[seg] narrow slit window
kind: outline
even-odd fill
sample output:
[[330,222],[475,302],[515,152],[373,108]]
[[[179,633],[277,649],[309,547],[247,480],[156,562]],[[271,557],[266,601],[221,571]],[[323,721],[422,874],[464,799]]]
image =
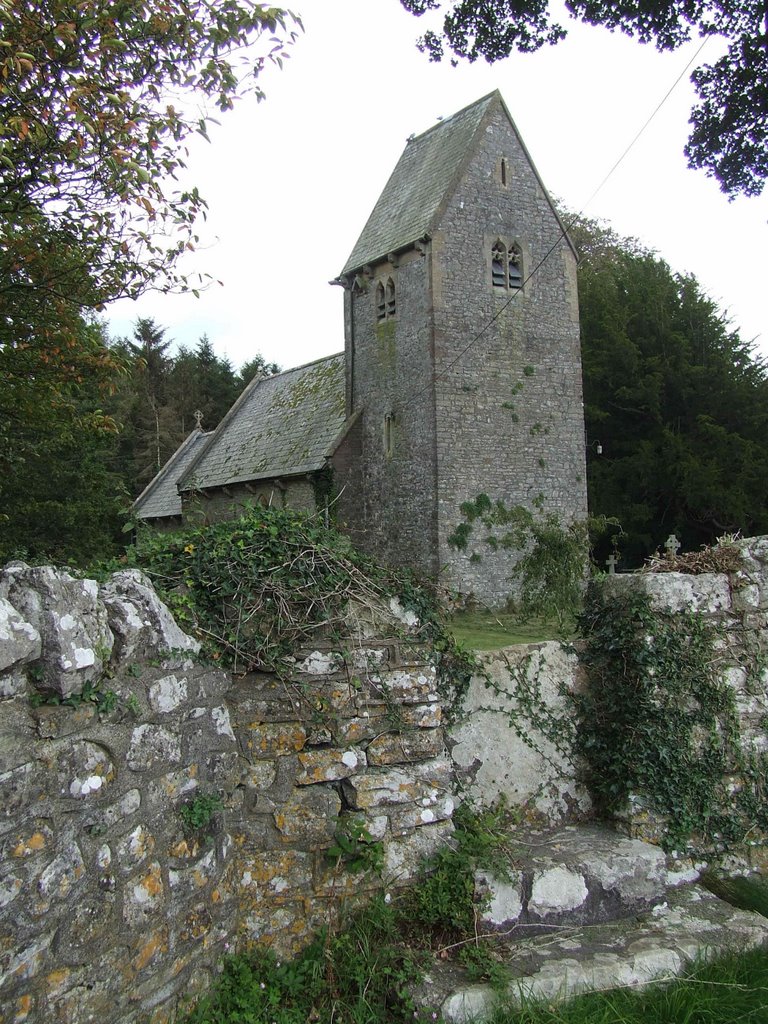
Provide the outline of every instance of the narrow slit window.
[[396,307],[395,286],[392,278],[389,278],[386,285],[386,317],[389,318],[396,316]]
[[395,418],[394,414],[390,413],[385,415],[384,422],[384,450],[386,458],[391,458],[394,451],[394,432]]
[[386,319],[386,308],[385,293],[383,284],[379,282],[376,287],[375,294],[376,311],[377,319],[380,321]]
[[502,157],[501,159],[500,172],[501,184],[506,187],[507,183],[507,163],[506,158]]
[[500,242],[496,242],[493,247],[492,252],[492,283],[494,287],[506,288],[507,277],[506,262],[506,247]]

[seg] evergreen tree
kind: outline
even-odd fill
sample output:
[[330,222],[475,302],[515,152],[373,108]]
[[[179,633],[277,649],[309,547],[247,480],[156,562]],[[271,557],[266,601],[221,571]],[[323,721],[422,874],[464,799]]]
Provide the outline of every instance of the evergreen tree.
[[[638,564],[674,531],[688,551],[725,533],[740,531],[745,535],[768,531],[768,381],[765,368],[691,276],[676,275],[659,256],[591,221],[578,220],[571,231],[582,257],[579,279],[590,508],[592,513],[619,517],[625,531],[623,546],[627,566]],[[602,455],[596,454],[596,441],[602,445]]]

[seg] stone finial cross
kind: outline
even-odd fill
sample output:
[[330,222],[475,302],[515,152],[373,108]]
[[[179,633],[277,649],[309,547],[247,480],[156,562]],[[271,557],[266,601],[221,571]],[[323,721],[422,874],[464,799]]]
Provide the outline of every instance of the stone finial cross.
[[664,545],[668,556],[671,558],[675,557],[681,546],[681,544],[673,532],[667,539]]
[[605,563],[608,568],[609,574],[612,575],[616,574],[616,567],[618,560],[615,553],[611,553]]
[[196,424],[196,429],[201,430],[201,426],[203,417],[202,411],[198,409],[194,413]]

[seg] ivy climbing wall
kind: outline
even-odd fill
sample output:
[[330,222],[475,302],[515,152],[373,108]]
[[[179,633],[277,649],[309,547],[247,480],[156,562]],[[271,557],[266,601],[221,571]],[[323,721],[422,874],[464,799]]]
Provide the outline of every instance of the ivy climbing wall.
[[765,870],[768,858],[768,537],[725,542],[709,551],[658,560],[659,571],[605,576],[591,585],[582,622],[583,638],[574,647],[551,643],[522,645],[486,655],[465,699],[464,715],[450,730],[448,741],[460,787],[472,802],[481,806],[503,797],[521,820],[536,826],[556,825],[594,815],[610,820],[622,832],[663,846],[683,874],[726,859],[731,867]]
[[207,986],[223,953],[261,941],[286,954],[372,889],[403,884],[414,876],[421,861],[450,835],[453,803],[433,667],[416,643],[388,638],[407,629],[396,604],[358,621],[342,645],[296,651],[295,672],[287,679],[255,674],[236,678],[197,659],[197,643],[181,632],[141,572],[127,570],[101,585],[52,568],[11,563],[0,575],[0,1022],[155,1023],[169,1020],[179,1000]]

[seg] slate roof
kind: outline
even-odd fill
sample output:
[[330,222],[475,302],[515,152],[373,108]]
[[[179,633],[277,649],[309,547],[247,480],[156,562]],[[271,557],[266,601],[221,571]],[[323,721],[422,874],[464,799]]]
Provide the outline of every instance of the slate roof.
[[177,483],[194,459],[201,451],[207,439],[212,436],[212,432],[205,432],[196,428],[182,443],[177,450],[134,502],[133,511],[141,519],[161,518],[182,515],[182,503],[177,488]]
[[497,90],[440,122],[408,143],[368,220],[342,272],[349,273],[392,252],[405,248],[431,231],[440,206],[457,174],[485,115],[494,100],[501,100]]
[[217,428],[205,447],[189,465],[179,484],[179,491],[211,488],[261,479],[307,473],[321,469],[343,431],[345,419],[345,383],[344,354],[340,353],[267,378],[252,381]]

